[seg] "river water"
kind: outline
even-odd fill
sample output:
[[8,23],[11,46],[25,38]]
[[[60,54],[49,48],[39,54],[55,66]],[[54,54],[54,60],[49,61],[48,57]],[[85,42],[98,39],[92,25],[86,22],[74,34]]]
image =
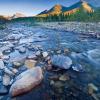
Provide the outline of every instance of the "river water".
[[[46,28],[40,25],[37,25],[25,23],[9,23],[11,24],[7,24],[8,29],[0,32],[2,33],[6,33],[6,37],[5,35],[0,37],[1,43],[0,42],[1,47],[4,43],[5,45],[5,41],[7,42],[9,41],[4,39],[8,37],[8,36],[14,34],[16,38],[20,37],[17,44],[14,46],[16,47],[20,45],[25,45],[29,44],[38,45],[42,47],[44,51],[52,51],[61,50],[61,54],[63,54],[64,49],[69,49],[70,51],[69,57],[72,59],[75,64],[80,64],[84,67],[85,71],[86,72],[78,72],[70,70],[66,71],[71,75],[72,78],[70,82],[64,83],[66,84],[62,90],[63,90],[62,93],[55,93],[54,95],[55,90],[49,85],[50,80],[48,80],[48,76],[55,73],[53,73],[45,72],[44,77],[43,83],[39,87],[28,93],[24,95],[20,96],[15,99],[20,100],[94,100],[95,97],[93,97],[87,94],[87,85],[90,83],[94,84],[98,89],[98,91],[94,94],[99,95],[98,99],[95,100],[100,100],[100,39],[97,39],[89,35],[71,32],[69,32],[62,30],[55,30]],[[16,52],[9,53],[12,58],[16,56],[18,56],[18,52],[14,51]],[[10,95],[7,95],[3,97],[2,100],[8,100],[12,99],[8,96]],[[75,97],[69,93],[71,93],[71,92],[75,93]],[[30,53],[31,55],[31,51],[27,51],[26,55]],[[67,84],[69,87],[71,88],[67,88]],[[56,52],[53,52],[53,56],[55,53]],[[68,85],[68,84],[72,84],[73,85]],[[61,73],[63,72],[58,72]],[[83,88],[83,92],[82,90]]]

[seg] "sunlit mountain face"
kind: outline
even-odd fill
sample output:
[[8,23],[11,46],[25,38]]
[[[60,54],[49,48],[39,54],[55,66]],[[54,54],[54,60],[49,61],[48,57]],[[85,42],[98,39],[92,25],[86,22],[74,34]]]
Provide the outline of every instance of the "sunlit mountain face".
[[69,7],[66,7],[58,4],[53,7],[49,10],[46,10],[37,15],[37,17],[45,17],[49,15],[58,15],[62,13],[65,15],[69,15],[74,13],[78,11],[82,6],[84,10],[85,11],[90,13],[94,12],[94,8],[88,3],[85,1],[80,1],[74,4]]

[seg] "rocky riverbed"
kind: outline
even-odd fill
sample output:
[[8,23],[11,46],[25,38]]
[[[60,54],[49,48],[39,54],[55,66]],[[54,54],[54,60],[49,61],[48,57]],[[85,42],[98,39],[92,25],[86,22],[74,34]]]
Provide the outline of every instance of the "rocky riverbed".
[[[96,23],[89,23],[89,25],[95,29],[90,28],[86,31],[83,26],[82,26],[78,23],[74,31],[72,27],[75,26],[74,22],[70,24],[70,25],[70,29],[66,28],[69,24],[63,23],[38,23],[34,24],[26,22],[17,22],[15,23],[7,23],[6,25],[6,29],[0,30],[0,100],[34,100],[32,99],[39,100],[93,100],[100,100],[100,51],[99,26],[100,22],[95,28]],[[80,27],[84,28],[82,30],[78,27]],[[85,30],[85,33],[82,31],[83,30]],[[92,35],[89,33],[93,33]],[[91,32],[89,31],[94,30]]]

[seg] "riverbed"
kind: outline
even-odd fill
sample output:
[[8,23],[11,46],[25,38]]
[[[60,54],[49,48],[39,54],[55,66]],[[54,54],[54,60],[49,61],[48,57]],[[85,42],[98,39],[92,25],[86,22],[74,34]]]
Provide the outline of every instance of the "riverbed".
[[[14,23],[7,23],[6,28],[7,29],[1,30],[0,31],[0,52],[3,52],[3,54],[11,57],[4,61],[7,68],[12,67],[10,61],[11,61],[16,58],[19,59],[27,58],[27,56],[31,55],[34,53],[40,53],[36,51],[44,52],[48,52],[49,57],[50,56],[57,55],[63,55],[69,57],[72,61],[73,63],[71,68],[66,70],[67,69],[63,69],[57,70],[58,69],[45,70],[44,75],[44,79],[40,85],[31,91],[23,95],[14,98],[14,99],[19,100],[68,100],[100,100],[100,49],[100,39],[92,35],[85,32],[85,35],[82,31],[80,32],[67,30],[63,29],[66,27],[59,28],[61,29],[57,28],[59,29],[51,28],[57,25],[53,23],[53,26],[47,28],[45,23],[34,24],[26,22],[16,22]],[[0,94],[0,100],[11,100],[11,97],[8,92],[7,94],[3,95]],[[42,58],[38,60],[38,66],[42,67],[46,66],[45,62]],[[66,77],[68,77],[68,81],[67,79],[63,81],[59,80],[60,76],[64,75],[67,74]],[[21,66],[22,68],[17,69],[19,72],[19,74],[23,72],[25,70],[27,70],[27,68],[23,68],[23,66]],[[89,86],[93,89],[92,93],[89,94]],[[95,28],[96,32],[92,31],[93,34],[98,33],[98,32]],[[25,51],[24,53],[18,51],[23,51],[23,46]],[[10,86],[7,87],[8,91],[9,91]],[[55,78],[56,77],[58,77],[57,81]],[[53,75],[54,77],[54,78],[51,78]],[[95,86],[97,90],[94,89]],[[1,84],[3,82],[1,81],[0,81]],[[80,71],[80,67],[81,65],[81,69]],[[1,73],[0,76],[2,77]],[[49,25],[50,24],[46,25],[49,26]]]

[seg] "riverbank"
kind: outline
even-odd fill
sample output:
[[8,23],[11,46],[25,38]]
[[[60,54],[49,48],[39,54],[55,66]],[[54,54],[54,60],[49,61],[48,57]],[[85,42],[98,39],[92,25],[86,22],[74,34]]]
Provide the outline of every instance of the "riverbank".
[[77,33],[81,33],[89,35],[87,34],[89,34],[97,38],[100,38],[100,22],[47,22],[43,23],[37,23],[40,25],[46,28],[58,30],[69,31]]

